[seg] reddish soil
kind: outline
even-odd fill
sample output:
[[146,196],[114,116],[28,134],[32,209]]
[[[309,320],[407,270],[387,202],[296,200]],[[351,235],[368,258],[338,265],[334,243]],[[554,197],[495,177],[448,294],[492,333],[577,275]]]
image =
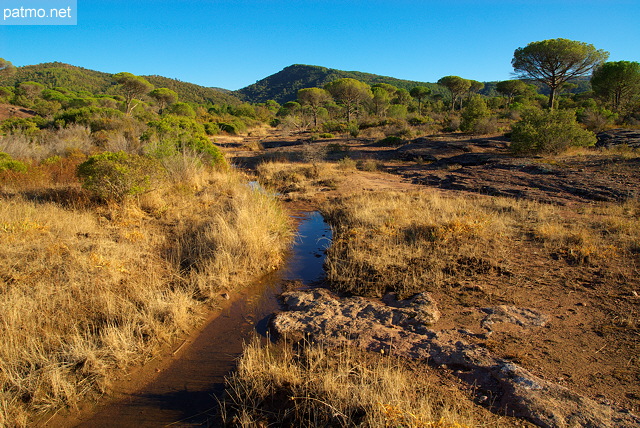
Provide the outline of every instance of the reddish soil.
[[0,121],[10,118],[29,118],[35,116],[35,112],[25,108],[9,104],[0,104]]

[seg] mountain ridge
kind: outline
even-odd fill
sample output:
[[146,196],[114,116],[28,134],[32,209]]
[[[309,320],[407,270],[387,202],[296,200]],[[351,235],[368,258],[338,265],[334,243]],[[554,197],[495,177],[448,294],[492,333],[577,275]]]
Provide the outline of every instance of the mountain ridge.
[[423,82],[400,79],[392,77],[357,71],[347,71],[312,65],[298,64],[293,64],[276,73],[262,79],[253,84],[235,91],[243,96],[246,101],[253,102],[264,102],[271,99],[280,103],[295,100],[299,89],[311,87],[322,87],[331,81],[341,78],[353,78],[372,85],[378,83],[387,83],[397,87],[409,90],[416,86],[426,86],[430,88],[436,93],[442,92],[443,88],[434,83]]

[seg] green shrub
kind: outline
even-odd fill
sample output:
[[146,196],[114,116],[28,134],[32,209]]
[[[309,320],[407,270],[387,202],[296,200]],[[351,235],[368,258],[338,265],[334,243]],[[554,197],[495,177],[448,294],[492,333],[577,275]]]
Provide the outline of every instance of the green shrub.
[[119,122],[125,115],[120,111],[112,108],[92,107],[86,107],[70,109],[58,114],[54,118],[56,122],[67,125],[73,123],[92,127],[91,128],[92,132],[105,129],[116,129],[113,127],[107,125],[112,122]]
[[331,121],[327,121],[322,124],[322,128],[324,132],[337,133],[344,133],[348,130],[348,126],[347,124],[343,122]]
[[350,147],[349,146],[345,144],[335,143],[331,143],[327,145],[327,152],[330,153],[344,153],[349,151]]
[[167,109],[168,113],[173,114],[178,116],[182,116],[194,118],[196,115],[196,113],[192,106],[186,103],[182,102],[176,102]]
[[220,130],[220,128],[217,123],[209,122],[205,123],[204,122],[204,127],[206,135],[215,135],[219,134]]
[[516,153],[558,153],[572,146],[591,146],[595,144],[596,138],[594,133],[584,129],[577,123],[574,110],[560,110],[546,111],[535,109],[529,109],[523,113],[522,119],[513,125],[511,136],[511,150]]
[[338,161],[338,165],[339,169],[344,170],[351,170],[356,169],[357,165],[356,161],[348,157],[346,157]]
[[379,161],[372,159],[365,159],[363,160],[358,160],[356,163],[356,167],[358,170],[372,172],[376,171],[381,167],[381,163]]
[[329,139],[330,138],[335,138],[335,135],[331,133],[325,132],[324,133],[320,133],[319,136],[321,138]]
[[77,175],[81,182],[83,187],[105,200],[122,201],[127,197],[147,192],[157,184],[162,175],[162,169],[156,161],[147,157],[136,155],[131,155],[122,151],[118,152],[105,152],[91,156],[77,168]]
[[0,151],[0,172],[6,171],[23,172],[27,172],[27,165],[22,162],[13,159],[9,154]]
[[28,136],[32,136],[36,135],[39,131],[38,122],[35,118],[9,118],[2,121],[0,125],[0,131],[11,134],[20,134]]
[[484,119],[486,124],[486,119],[488,119],[490,115],[490,111],[485,102],[480,95],[474,95],[469,101],[462,114],[462,120],[459,128],[464,132],[477,132],[476,126],[478,122]]
[[157,121],[152,121],[148,123],[149,129],[143,134],[142,139],[147,142],[146,149],[147,153],[158,159],[167,158],[186,151],[190,150],[204,157],[204,161],[211,166],[218,166],[226,164],[223,154],[219,150],[208,138],[206,134],[205,127],[191,118],[180,116],[168,115]]
[[232,135],[236,135],[246,131],[247,127],[243,121],[238,119],[239,120],[235,120],[228,122],[218,122],[217,124],[220,130],[228,133]]
[[348,125],[347,129],[348,129],[350,135],[355,138],[359,136],[360,132],[360,129],[357,123],[353,122],[350,122]]
[[377,142],[378,146],[391,147],[400,146],[404,144],[405,140],[400,137],[396,136],[389,136]]
[[415,116],[408,120],[408,123],[413,126],[417,126],[431,123],[433,121],[430,117],[424,116]]

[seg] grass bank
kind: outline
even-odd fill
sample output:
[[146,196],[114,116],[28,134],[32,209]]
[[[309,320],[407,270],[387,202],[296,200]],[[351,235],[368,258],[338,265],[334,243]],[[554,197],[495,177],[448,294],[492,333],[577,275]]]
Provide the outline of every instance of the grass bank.
[[27,426],[34,415],[66,406],[74,407],[79,399],[107,391],[113,371],[144,361],[198,322],[205,307],[215,303],[215,295],[238,286],[280,265],[292,236],[288,217],[272,197],[250,189],[243,177],[234,172],[202,172],[196,185],[170,183],[123,206],[114,206],[95,202],[83,192],[70,176],[66,184],[49,185],[24,177],[6,184],[0,197],[0,313],[0,426]]
[[499,418],[480,408],[472,405],[459,393],[442,386],[438,378],[426,367],[408,368],[393,357],[368,353],[346,346],[339,349],[330,349],[307,343],[294,345],[288,341],[262,346],[257,339],[246,346],[237,371],[228,379],[227,398],[223,407],[224,421],[232,426],[247,427],[264,426],[331,427],[389,427],[393,426],[454,428],[486,426],[496,427],[509,425]]

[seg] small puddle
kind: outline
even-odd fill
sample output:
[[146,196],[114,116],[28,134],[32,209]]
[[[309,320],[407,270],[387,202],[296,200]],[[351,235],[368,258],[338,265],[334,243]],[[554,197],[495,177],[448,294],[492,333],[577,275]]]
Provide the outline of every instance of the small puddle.
[[243,342],[247,342],[255,331],[265,335],[270,314],[280,308],[276,297],[282,290],[283,280],[301,280],[306,286],[320,280],[324,274],[323,267],[325,249],[330,245],[331,231],[318,211],[296,215],[299,222],[297,238],[285,267],[263,278],[251,286],[240,291],[240,296],[234,300],[214,318],[210,320],[192,342],[185,344],[175,361],[152,381],[137,392],[107,406],[75,426],[84,427],[184,427],[207,426],[207,419],[218,411],[215,396],[220,396],[224,390],[224,377],[234,369],[236,360],[242,351]]

